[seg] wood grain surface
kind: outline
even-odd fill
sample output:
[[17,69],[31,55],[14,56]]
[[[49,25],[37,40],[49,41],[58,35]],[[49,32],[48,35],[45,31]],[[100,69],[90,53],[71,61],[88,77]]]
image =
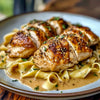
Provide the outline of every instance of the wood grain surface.
[[[99,18],[100,20],[100,0],[51,0],[46,6],[44,11],[57,11],[68,12],[81,14],[91,16],[97,18]],[[0,89],[0,100],[39,100],[37,99],[33,99],[21,96],[17,94],[15,94],[1,88]],[[97,94],[97,95],[85,98],[79,99],[82,100],[100,100],[100,94]]]

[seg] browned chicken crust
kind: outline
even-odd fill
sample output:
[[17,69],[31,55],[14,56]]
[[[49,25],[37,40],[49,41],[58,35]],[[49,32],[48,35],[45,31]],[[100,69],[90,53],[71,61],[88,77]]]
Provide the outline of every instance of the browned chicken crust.
[[34,51],[36,51],[36,46],[29,35],[22,31],[18,31],[17,34],[14,35],[11,40],[9,45],[8,46],[9,50],[8,48],[8,52],[10,52],[10,55],[8,56],[13,57],[15,58],[16,57],[26,58],[33,54]]

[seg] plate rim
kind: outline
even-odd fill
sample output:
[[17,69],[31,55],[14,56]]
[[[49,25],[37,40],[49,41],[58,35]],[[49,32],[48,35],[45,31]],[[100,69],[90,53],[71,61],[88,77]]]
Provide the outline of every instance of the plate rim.
[[[35,96],[42,97],[57,98],[58,98],[73,97],[85,95],[92,94],[100,91],[100,87],[98,87],[91,89],[78,92],[68,93],[46,93],[31,91],[25,90],[17,88],[14,87],[6,84],[2,82],[0,82],[0,86],[5,89],[18,94],[32,97]],[[44,11],[40,12],[34,12],[25,13],[13,16],[7,18],[0,21],[0,24],[10,19],[24,15],[32,14],[33,13],[33,14],[36,13],[57,13],[68,14],[80,16],[86,17],[91,19],[92,21],[92,19],[100,22],[100,20],[96,18],[84,15],[80,14],[69,13],[65,12],[53,11]]]

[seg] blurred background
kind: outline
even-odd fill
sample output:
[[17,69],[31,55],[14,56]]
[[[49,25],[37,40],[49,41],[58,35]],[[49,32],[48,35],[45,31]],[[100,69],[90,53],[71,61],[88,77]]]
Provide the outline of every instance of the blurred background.
[[65,12],[76,13],[90,16],[100,19],[100,0],[0,0],[0,20],[2,20],[3,19],[11,16],[20,14],[29,12],[40,11],[60,11]]

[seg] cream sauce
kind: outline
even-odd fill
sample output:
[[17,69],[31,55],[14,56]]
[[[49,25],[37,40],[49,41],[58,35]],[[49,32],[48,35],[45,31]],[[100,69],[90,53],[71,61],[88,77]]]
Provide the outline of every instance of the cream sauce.
[[[58,87],[54,86],[56,87],[52,90],[64,90],[76,88],[81,87],[94,82],[99,79],[100,79],[100,75],[98,73],[96,77],[93,73],[91,73],[84,79],[69,79],[68,81],[62,82],[58,82]],[[17,72],[15,75],[15,73],[11,75],[7,74],[7,70],[6,73],[9,77],[19,80],[21,83],[26,85],[30,87],[31,87],[34,91],[36,87],[39,86],[39,90],[38,88],[37,91],[46,91],[46,90],[42,88],[42,84],[46,81],[43,79],[37,79],[39,78],[35,79],[34,77],[28,78],[23,78],[21,79],[19,74]]]

